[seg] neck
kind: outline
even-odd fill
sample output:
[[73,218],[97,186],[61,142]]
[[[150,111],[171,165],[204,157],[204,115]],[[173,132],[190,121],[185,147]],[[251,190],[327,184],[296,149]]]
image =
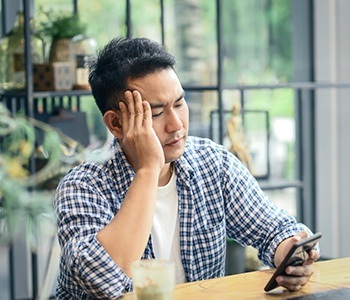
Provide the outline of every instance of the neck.
[[159,177],[158,184],[159,187],[164,186],[170,181],[172,175],[173,169],[173,163],[167,163],[169,164],[165,164],[161,172]]

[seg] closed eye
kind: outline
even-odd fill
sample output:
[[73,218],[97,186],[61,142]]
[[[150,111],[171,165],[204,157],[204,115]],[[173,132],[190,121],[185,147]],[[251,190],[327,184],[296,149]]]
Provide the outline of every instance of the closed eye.
[[185,99],[184,101],[184,98],[179,99],[175,104],[175,107],[178,108],[182,107],[184,103]]
[[163,112],[158,112],[160,113],[152,114],[152,118],[156,118],[162,115]]
[[[185,103],[184,92],[183,93],[175,102],[174,107],[177,108],[181,108],[184,104]],[[162,108],[166,105],[160,104],[158,105],[151,105],[152,112],[153,110],[157,110]],[[152,118],[156,118],[161,116],[163,113],[163,111],[161,111],[157,113],[152,113]]]

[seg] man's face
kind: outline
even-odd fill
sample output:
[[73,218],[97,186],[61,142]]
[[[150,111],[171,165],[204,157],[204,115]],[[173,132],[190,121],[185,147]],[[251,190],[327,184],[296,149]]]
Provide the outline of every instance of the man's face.
[[148,102],[152,109],[152,116],[153,128],[163,148],[166,164],[177,159],[183,154],[188,133],[189,114],[187,104],[184,98],[184,92],[176,73],[171,69],[166,69],[143,77],[129,80],[128,85],[128,90],[137,90],[142,94],[142,99]]

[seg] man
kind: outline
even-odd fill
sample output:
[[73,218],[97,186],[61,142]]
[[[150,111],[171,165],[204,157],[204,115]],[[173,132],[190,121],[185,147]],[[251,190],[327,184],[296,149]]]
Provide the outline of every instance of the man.
[[[174,68],[175,59],[156,43],[144,38],[114,39],[104,47],[91,67],[89,79],[93,95],[100,110],[106,125],[115,138],[112,146],[113,156],[104,163],[85,163],[75,168],[61,181],[56,193],[56,209],[58,216],[58,235],[62,250],[57,292],[57,299],[83,299],[116,298],[133,289],[130,266],[133,261],[143,258],[161,258],[175,261],[177,283],[218,277],[224,275],[226,236],[233,238],[243,245],[251,245],[257,248],[259,258],[270,267],[278,266],[286,253],[295,242],[311,234],[309,229],[282,210],[276,207],[261,190],[256,181],[236,157],[225,148],[207,139],[188,136],[188,110],[183,89]],[[278,283],[290,290],[298,290],[307,283],[313,272],[313,262],[319,258],[318,251],[312,250],[304,266],[288,267],[285,271],[291,276],[279,276]]]

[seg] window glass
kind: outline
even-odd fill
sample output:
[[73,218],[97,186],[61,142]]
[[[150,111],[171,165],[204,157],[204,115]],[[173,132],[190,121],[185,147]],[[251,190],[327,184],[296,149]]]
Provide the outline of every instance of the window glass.
[[[213,118],[212,113],[217,110],[218,102],[217,92],[206,91],[200,92],[186,91],[186,101],[188,105],[189,109],[189,115],[190,123],[189,134],[198,136],[203,137],[212,138],[214,139],[217,132],[217,124]],[[213,136],[211,133],[211,128],[214,128]]]
[[273,0],[223,0],[221,12],[222,14],[222,31],[224,84],[264,84],[290,81],[291,77],[291,1],[287,0],[283,1]]
[[217,84],[217,45],[215,13],[216,5],[215,1],[198,0],[194,1],[176,0],[167,0],[165,3],[165,43],[172,54],[174,54],[177,60],[177,64],[176,68],[181,80],[184,85],[199,86],[208,86]]
[[143,37],[147,37],[160,43],[162,42],[161,29],[161,12],[160,1],[148,0],[134,0],[130,1],[131,7],[131,13],[132,31],[131,29],[132,36]]

